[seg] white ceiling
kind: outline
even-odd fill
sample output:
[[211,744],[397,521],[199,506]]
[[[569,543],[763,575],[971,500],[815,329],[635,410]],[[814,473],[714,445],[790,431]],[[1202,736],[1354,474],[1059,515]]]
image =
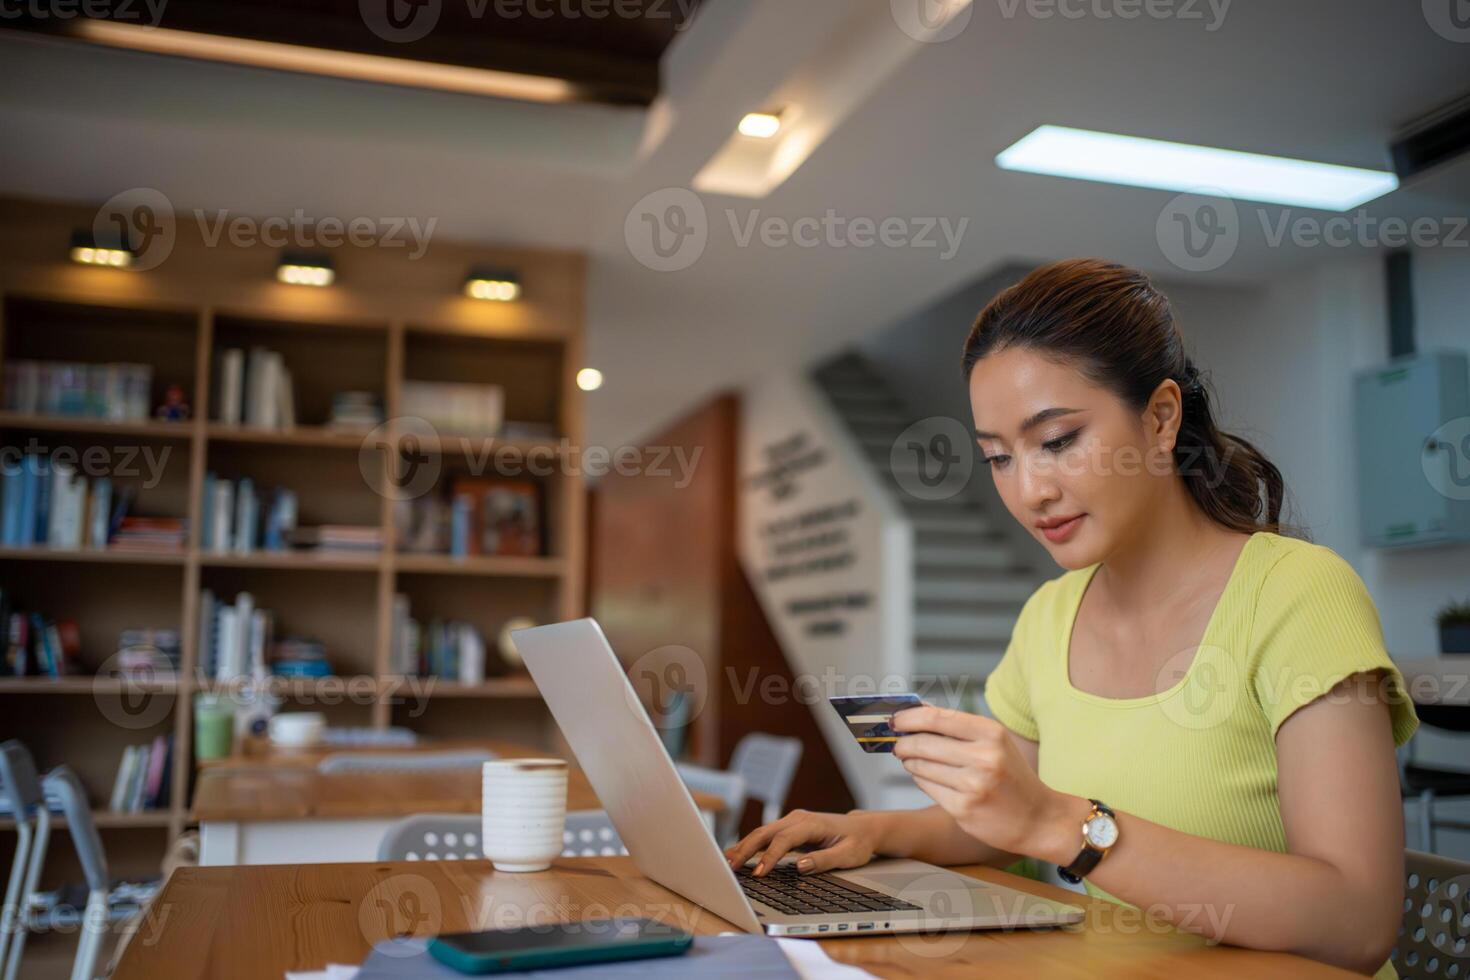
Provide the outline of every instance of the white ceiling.
[[[229,208],[238,212],[437,217],[444,238],[581,248],[592,255],[588,358],[607,375],[604,388],[590,396],[589,438],[607,443],[643,436],[712,391],[822,356],[1010,261],[1097,253],[1173,278],[1187,278],[1161,251],[1155,225],[1171,194],[1003,172],[992,163],[996,153],[1041,123],[1061,124],[1376,168],[1387,165],[1386,143],[1402,124],[1470,89],[1470,48],[1433,32],[1419,3],[1346,0],[1230,3],[1218,30],[1205,0],[1178,0],[1204,19],[1033,18],[1036,0],[977,0],[965,30],[944,43],[913,43],[900,33],[887,0],[711,0],[665,58],[667,100],[650,112],[595,106],[533,106],[184,62],[21,37],[0,36],[0,193],[97,202],[131,186],[158,187],[179,207]],[[764,201],[704,196],[710,239],[698,262],[678,272],[652,272],[630,252],[623,229],[630,208],[649,192],[686,186],[728,139],[736,122],[854,29],[893,20],[894,43],[911,47],[900,67],[841,123],[793,176]],[[755,209],[763,216],[970,220],[958,254],[945,261],[937,249],[740,246],[726,212],[743,224]],[[1341,253],[1334,248],[1271,247],[1251,207],[1243,217],[1240,248],[1224,267],[1194,277],[1217,283],[1259,282]],[[1441,218],[1465,214],[1470,203],[1470,165],[1458,165],[1369,205],[1370,214]],[[1120,0],[1063,0],[1070,10],[1117,9]]]

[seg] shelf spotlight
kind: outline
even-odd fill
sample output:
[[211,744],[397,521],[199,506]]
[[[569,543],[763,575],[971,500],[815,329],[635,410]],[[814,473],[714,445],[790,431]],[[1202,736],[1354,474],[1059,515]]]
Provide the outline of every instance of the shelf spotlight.
[[471,271],[465,283],[464,290],[465,295],[474,299],[504,302],[510,302],[518,299],[521,293],[521,286],[518,274],[514,270],[480,268]]
[[70,253],[70,260],[83,265],[117,268],[127,268],[133,264],[134,256],[127,241],[120,235],[99,236],[90,231],[78,230],[72,234]]
[[335,280],[335,272],[330,259],[320,255],[288,254],[283,256],[277,269],[276,277],[281,283],[319,287],[331,286]]

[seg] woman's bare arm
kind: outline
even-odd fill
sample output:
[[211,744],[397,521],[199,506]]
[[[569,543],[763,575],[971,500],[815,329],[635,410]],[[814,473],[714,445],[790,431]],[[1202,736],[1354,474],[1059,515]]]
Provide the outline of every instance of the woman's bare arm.
[[[1193,836],[1120,812],[1120,842],[1088,879],[1116,897],[1215,940],[1258,949],[1289,951],[1371,975],[1383,964],[1395,940],[1403,899],[1403,819],[1388,707],[1348,679],[1328,695],[1296,711],[1280,728],[1276,739],[1280,806],[1289,853],[1277,853]],[[1080,825],[1091,806],[1080,797],[1062,797],[1067,803],[1032,853],[1065,866],[1080,848]]]

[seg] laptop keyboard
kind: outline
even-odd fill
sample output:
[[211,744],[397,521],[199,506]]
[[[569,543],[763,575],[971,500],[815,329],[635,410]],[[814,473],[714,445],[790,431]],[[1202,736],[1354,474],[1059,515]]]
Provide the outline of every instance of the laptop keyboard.
[[868,912],[921,910],[919,906],[892,897],[825,873],[801,874],[794,866],[778,865],[761,878],[755,877],[751,868],[737,870],[737,879],[748,897],[782,913],[798,915],[859,913]]

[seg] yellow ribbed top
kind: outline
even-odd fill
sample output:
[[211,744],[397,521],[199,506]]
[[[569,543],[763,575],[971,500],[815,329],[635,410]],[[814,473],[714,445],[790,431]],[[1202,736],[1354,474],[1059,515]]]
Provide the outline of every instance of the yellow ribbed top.
[[[1326,547],[1262,531],[1247,540],[1183,678],[1157,695],[1123,699],[1105,698],[1073,688],[1068,673],[1068,648],[1081,598],[1099,565],[1071,571],[1041,586],[1024,605],[1005,655],[986,683],[985,696],[993,715],[1016,734],[1039,743],[1039,776],[1054,790],[1103,801],[1113,808],[1189,834],[1276,852],[1287,851],[1277,792],[1275,733],[1287,717],[1356,672],[1381,671],[1389,699],[1395,745],[1403,745],[1419,725],[1400,675],[1386,651],[1378,615],[1367,590],[1350,565]],[[1397,976],[1387,961],[1376,977]],[[1087,882],[1091,895],[1113,899]]]

